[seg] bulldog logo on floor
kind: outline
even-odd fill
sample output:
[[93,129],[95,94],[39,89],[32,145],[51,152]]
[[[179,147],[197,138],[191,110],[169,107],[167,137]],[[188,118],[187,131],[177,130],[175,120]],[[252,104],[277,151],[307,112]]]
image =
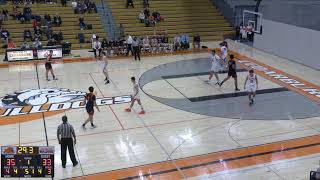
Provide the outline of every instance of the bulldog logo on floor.
[[[65,110],[83,108],[85,105],[84,98],[85,92],[78,91],[61,88],[48,88],[44,89],[33,89],[25,90],[11,94],[8,94],[2,98],[0,98],[0,109],[5,109],[0,112],[0,117],[5,117],[12,116],[33,114],[37,113],[50,112],[61,110]],[[107,105],[127,103],[131,102],[131,96],[125,95],[126,96],[121,96],[106,98],[97,98],[96,102],[98,106]]]

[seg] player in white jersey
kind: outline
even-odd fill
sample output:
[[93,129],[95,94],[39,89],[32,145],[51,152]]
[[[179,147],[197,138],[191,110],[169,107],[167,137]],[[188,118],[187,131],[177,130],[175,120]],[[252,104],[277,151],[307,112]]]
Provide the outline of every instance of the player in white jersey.
[[224,63],[222,67],[224,67],[226,65],[227,61],[228,50],[227,46],[225,42],[221,42],[223,43],[220,43],[220,50],[221,54],[220,57],[223,61]]
[[248,93],[249,103],[251,106],[254,102],[254,98],[256,94],[256,91],[258,87],[258,81],[257,76],[258,75],[254,74],[254,70],[252,68],[249,72],[249,74],[246,78],[244,85],[244,87],[247,91]]
[[104,51],[102,54],[103,54],[102,58],[101,58],[104,63],[103,68],[103,73],[105,76],[105,84],[109,84],[110,82],[110,78],[108,72],[108,62],[107,55]]
[[126,112],[131,112],[131,110],[135,102],[136,101],[137,101],[141,108],[141,112],[140,110],[139,114],[145,114],[145,111],[144,110],[140,99],[139,86],[136,82],[135,77],[131,77],[131,81],[133,85],[133,92],[131,104],[129,108],[125,109]]
[[212,50],[212,53],[210,55],[211,63],[211,67],[209,76],[209,80],[205,82],[210,82],[214,74],[216,79],[217,80],[216,85],[218,85],[220,83],[218,73],[220,71],[221,67],[220,65],[222,60],[220,58],[216,53],[215,50]]

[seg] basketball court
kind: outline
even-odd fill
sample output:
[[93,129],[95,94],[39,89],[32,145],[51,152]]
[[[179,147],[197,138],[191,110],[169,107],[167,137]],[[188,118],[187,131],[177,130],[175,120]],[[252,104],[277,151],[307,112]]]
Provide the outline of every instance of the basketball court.
[[[143,57],[140,63],[129,58],[119,60],[110,60],[109,73],[112,83],[105,85],[100,61],[84,61],[68,63],[58,63],[53,65],[58,81],[45,81],[44,65],[29,63],[0,68],[0,97],[8,97],[2,100],[2,108],[5,104],[9,110],[1,109],[0,125],[1,146],[17,145],[26,146],[55,146],[55,179],[75,178],[80,179],[232,179],[308,179],[310,170],[315,169],[319,163],[319,137],[320,126],[319,95],[320,73],[312,69],[229,40],[230,53],[236,54],[238,70],[240,92],[234,92],[233,80],[228,81],[221,88],[213,83],[204,83],[208,76],[209,67],[208,52],[168,56]],[[57,126],[61,123],[61,117],[66,114],[75,129],[77,137],[76,154],[79,164],[74,168],[68,156],[66,170],[61,167],[60,150],[56,135]],[[252,67],[248,62],[258,64],[286,77],[297,81],[310,89],[294,87],[281,78],[265,75],[261,69],[256,68],[259,80],[259,89],[255,105],[249,106],[246,94],[243,90],[243,84],[248,68]],[[89,86],[95,87],[101,111],[95,114],[94,121],[97,127],[84,130],[80,126],[87,117],[86,111],[79,103],[72,101],[72,97],[77,97],[86,92]],[[124,111],[129,105],[128,95],[132,94],[130,79],[131,75],[139,78],[139,84],[142,91],[141,99],[146,111],[146,115],[138,115],[138,105],[130,114]],[[18,95],[30,106],[17,108],[15,100]],[[226,78],[226,72],[219,73],[220,79]],[[215,48],[217,43],[210,43],[209,48]],[[249,61],[242,63],[238,60]]]

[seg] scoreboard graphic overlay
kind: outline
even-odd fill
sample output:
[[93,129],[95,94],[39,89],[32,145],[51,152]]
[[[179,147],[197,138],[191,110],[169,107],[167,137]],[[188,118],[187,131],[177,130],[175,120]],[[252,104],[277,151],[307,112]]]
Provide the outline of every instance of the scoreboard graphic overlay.
[[34,177],[53,178],[54,176],[54,146],[1,146],[1,177],[7,178],[14,177],[30,178]]

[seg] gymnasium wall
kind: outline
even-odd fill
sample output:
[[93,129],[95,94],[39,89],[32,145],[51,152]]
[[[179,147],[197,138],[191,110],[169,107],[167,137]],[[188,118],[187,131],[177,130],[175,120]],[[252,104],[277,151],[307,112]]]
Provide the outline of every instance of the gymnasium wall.
[[[297,9],[294,14],[292,6],[282,6],[276,3],[277,4],[264,4],[263,9],[259,11],[263,13],[263,31],[262,35],[255,34],[254,47],[262,50],[294,61],[316,69],[320,70],[320,62],[318,54],[320,49],[319,47],[320,37],[320,31],[314,30],[314,24],[316,20],[310,20],[315,16],[308,13],[308,9],[298,10],[304,13],[297,13]],[[299,18],[299,20],[294,18],[299,14],[304,14],[304,16]]]

